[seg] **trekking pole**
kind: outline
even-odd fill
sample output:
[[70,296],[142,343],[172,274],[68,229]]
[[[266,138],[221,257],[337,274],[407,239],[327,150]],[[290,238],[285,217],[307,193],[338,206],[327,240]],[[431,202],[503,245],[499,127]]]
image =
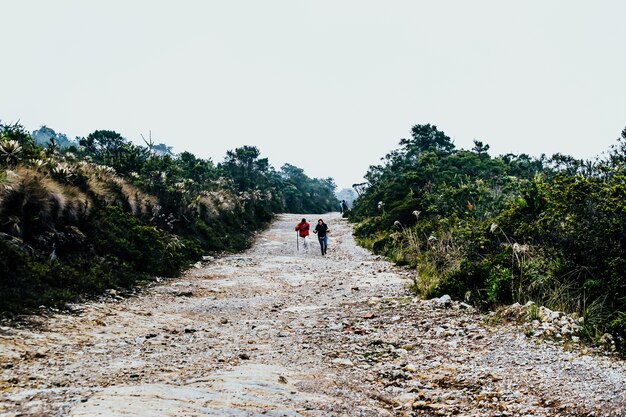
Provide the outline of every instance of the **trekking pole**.
[[296,231],[296,236],[297,248],[297,252],[299,252],[299,242],[298,235],[298,231]]

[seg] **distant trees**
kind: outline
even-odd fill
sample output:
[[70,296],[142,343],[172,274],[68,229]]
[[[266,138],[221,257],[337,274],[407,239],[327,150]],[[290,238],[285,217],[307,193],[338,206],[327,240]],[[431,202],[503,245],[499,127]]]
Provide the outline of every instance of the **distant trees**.
[[30,134],[33,139],[37,145],[44,147],[48,147],[50,143],[54,143],[56,147],[63,149],[64,148],[68,148],[71,146],[77,146],[78,143],[69,139],[65,134],[56,132],[52,129],[44,125],[38,129],[34,131]]
[[331,211],[337,211],[338,201],[334,193],[336,186],[332,178],[320,179],[312,179],[305,175],[303,170],[290,164],[286,164],[281,167],[281,177],[285,187],[283,191],[286,206],[289,212],[306,213],[323,213]]
[[345,188],[336,193],[339,200],[345,200],[348,206],[348,207],[352,207],[354,201],[356,200],[357,196],[357,192],[352,188]]

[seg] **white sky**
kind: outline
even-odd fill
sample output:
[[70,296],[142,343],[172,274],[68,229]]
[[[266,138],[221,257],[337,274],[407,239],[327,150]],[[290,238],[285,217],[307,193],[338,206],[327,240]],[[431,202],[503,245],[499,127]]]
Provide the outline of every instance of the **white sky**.
[[558,152],[589,159],[610,148],[626,124],[626,2],[619,0],[429,1],[301,0],[146,1],[135,0],[79,1],[1,1],[0,120],[8,124],[19,120],[30,132],[44,124],[73,138],[100,129],[115,130],[137,144],[151,129],[154,140],[173,146],[175,152],[189,151],[200,157],[221,161],[227,149],[255,144],[277,169],[286,161],[304,169],[310,177],[333,177],[342,189],[362,180],[364,172],[408,135],[413,124],[433,123],[453,138],[458,148],[471,148],[474,137],[490,145],[492,156],[505,153],[551,154]]

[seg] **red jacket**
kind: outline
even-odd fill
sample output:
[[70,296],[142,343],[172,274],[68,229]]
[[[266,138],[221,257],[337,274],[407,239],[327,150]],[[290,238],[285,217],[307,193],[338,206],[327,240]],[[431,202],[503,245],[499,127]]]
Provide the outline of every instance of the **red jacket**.
[[304,223],[301,222],[297,224],[295,228],[296,231],[299,231],[299,236],[301,237],[305,237],[309,235],[309,232],[310,226],[308,222],[304,222]]

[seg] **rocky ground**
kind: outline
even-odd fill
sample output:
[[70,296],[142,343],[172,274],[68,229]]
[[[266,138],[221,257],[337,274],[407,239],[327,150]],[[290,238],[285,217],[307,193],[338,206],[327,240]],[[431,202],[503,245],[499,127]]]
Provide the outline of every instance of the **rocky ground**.
[[19,323],[4,323],[0,328],[0,416],[424,416],[626,416],[626,365],[614,358],[590,353],[573,341],[564,344],[533,337],[527,326],[499,325],[466,305],[443,298],[424,302],[413,297],[406,290],[412,272],[397,268],[355,246],[349,225],[336,215],[326,216],[331,229],[328,256],[321,256],[314,236],[310,253],[297,253],[294,226],[301,215],[282,215],[246,254],[225,257],[196,265],[180,278],[152,285],[127,298],[111,292],[105,300],[74,306],[74,313],[38,317]]

